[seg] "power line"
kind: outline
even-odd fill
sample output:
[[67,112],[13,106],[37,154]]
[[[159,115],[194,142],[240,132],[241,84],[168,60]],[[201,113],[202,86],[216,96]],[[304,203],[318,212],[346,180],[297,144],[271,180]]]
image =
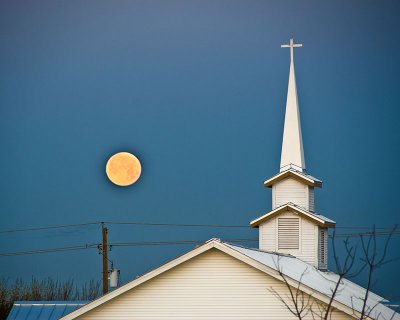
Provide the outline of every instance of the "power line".
[[56,248],[40,249],[27,251],[11,252],[0,253],[0,256],[15,256],[24,255],[39,254],[55,252],[71,251],[98,248],[98,244],[84,244],[86,245],[82,245],[63,247]]
[[[71,246],[65,247],[53,248],[32,250],[28,251],[10,252],[6,252],[0,253],[0,257],[3,256],[14,256],[25,255],[40,254],[56,252],[70,251],[90,249],[98,249],[101,244],[85,244],[83,245]],[[140,246],[156,246],[173,245],[196,244],[203,244],[208,240],[181,240],[179,241],[165,241],[143,242],[128,242],[110,243],[109,246],[112,247],[117,247]],[[243,238],[245,239],[226,239],[223,241],[230,242],[243,242],[258,241],[258,239],[254,238],[249,239]]]
[[154,223],[135,221],[95,221],[97,222],[92,222],[77,224],[69,224],[49,226],[37,227],[33,227],[17,229],[5,230],[0,230],[0,234],[33,231],[37,231],[53,229],[64,228],[78,227],[92,225],[99,225],[103,223],[111,225],[132,225],[149,226],[172,227],[201,227],[224,228],[250,228],[249,226],[241,225],[231,225],[209,224],[188,224],[166,223]]
[[84,226],[100,224],[100,222],[90,222],[86,223],[74,224],[54,225],[52,226],[34,227],[24,228],[19,229],[7,230],[2,230],[1,229],[0,234],[11,233],[22,232],[33,231],[37,231],[53,229],[67,228],[74,227],[80,227]]
[[[144,226],[167,227],[197,227],[202,228],[206,227],[209,228],[244,228],[248,229],[251,227],[247,225],[235,225],[213,224],[197,224],[161,223],[157,223],[134,221],[94,221],[96,222],[91,222],[75,224],[54,225],[50,226],[33,227],[16,229],[6,230],[0,230],[0,234],[14,233],[21,232],[40,231],[45,230],[65,228],[72,228],[85,226],[92,225],[100,225],[101,223],[105,223],[111,225],[135,225]],[[336,226],[336,229],[363,230],[371,230],[375,228],[377,230],[392,230],[394,227],[385,227],[351,226]]]
[[223,228],[250,228],[250,226],[240,225],[231,225],[211,224],[188,224],[166,223],[154,223],[140,222],[132,221],[134,222],[125,221],[121,222],[115,221],[105,221],[104,223],[111,225],[134,225],[151,226],[172,227],[202,227]]
[[[168,241],[146,242],[131,242],[113,243],[109,245],[112,247],[117,247],[136,246],[156,246],[171,245],[192,244],[202,244],[206,242],[208,240],[182,240],[180,241]],[[258,241],[258,238],[240,238],[236,239],[224,239],[223,241],[234,243],[239,242],[254,242]]]
[[[224,228],[250,228],[250,225],[236,225],[214,224],[189,224],[167,223],[153,223],[133,221],[104,221],[104,223],[111,225],[115,224],[116,225],[136,225],[151,226],[174,227],[203,227]],[[389,227],[359,226],[336,226],[337,229],[348,229],[352,230],[361,229],[369,230],[373,229],[380,230],[391,230],[398,224],[394,224],[393,227]]]
[[337,226],[334,228],[338,229],[342,229],[357,230],[355,229],[362,230],[362,229],[369,230],[373,229],[380,230],[392,230],[399,224],[395,224],[391,227],[385,227],[363,226]]
[[355,233],[339,234],[329,235],[329,237],[334,238],[348,237],[363,236],[375,236],[394,235],[400,235],[400,230],[395,230],[397,231],[385,231],[379,232],[381,231],[375,232],[365,232]]
[[[32,250],[28,251],[10,252],[6,252],[0,253],[0,257],[39,254],[68,251],[72,251],[90,249],[98,249],[101,244],[86,244],[82,245],[64,247],[43,249]],[[139,242],[117,242],[108,244],[111,247],[126,247],[149,246],[157,246],[176,245],[203,244],[208,240],[178,240],[176,241],[151,241],[147,242],[143,241]],[[373,236],[396,235],[400,235],[400,231],[395,231],[393,232],[366,232],[360,233],[338,234],[328,236],[334,238],[346,237],[363,236]],[[223,241],[234,243],[247,242],[254,242],[258,241],[258,238],[236,238],[232,239],[223,239]]]

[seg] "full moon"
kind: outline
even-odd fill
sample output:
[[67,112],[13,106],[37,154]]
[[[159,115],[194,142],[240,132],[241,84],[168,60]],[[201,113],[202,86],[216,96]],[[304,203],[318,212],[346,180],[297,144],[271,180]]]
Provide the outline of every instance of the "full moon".
[[141,173],[141,165],[139,160],[133,155],[127,152],[119,152],[110,157],[107,163],[106,168],[106,174],[110,181],[119,186],[127,186],[131,185],[136,182],[139,178]]

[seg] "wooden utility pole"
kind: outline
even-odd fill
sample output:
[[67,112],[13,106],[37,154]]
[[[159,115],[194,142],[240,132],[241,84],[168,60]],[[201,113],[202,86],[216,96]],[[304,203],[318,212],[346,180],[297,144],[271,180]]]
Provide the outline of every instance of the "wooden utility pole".
[[107,234],[107,228],[106,228],[104,223],[102,223],[102,248],[103,268],[103,295],[107,294],[108,292],[108,253]]

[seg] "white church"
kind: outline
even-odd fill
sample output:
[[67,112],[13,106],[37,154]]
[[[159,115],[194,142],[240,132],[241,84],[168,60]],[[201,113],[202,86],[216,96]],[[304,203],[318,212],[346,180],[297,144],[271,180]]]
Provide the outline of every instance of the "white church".
[[[282,46],[290,48],[290,68],[280,168],[280,172],[264,182],[265,187],[272,188],[272,210],[250,222],[251,227],[259,229],[259,248],[249,248],[223,242],[218,239],[212,239],[200,246],[63,317],[62,320],[83,319],[87,320],[170,319],[259,319],[322,319],[330,302],[333,290],[338,280],[338,275],[328,271],[328,228],[335,228],[335,222],[315,212],[314,199],[314,188],[323,186],[321,181],[306,172],[294,67],[293,49],[300,46],[291,39],[289,44]],[[338,292],[333,298],[328,319],[360,319],[366,290],[353,282],[343,279],[340,283]],[[366,319],[399,320],[400,316],[384,304],[385,298],[369,292],[365,307]],[[304,309],[299,317],[294,311],[296,298],[298,302],[298,309]]]

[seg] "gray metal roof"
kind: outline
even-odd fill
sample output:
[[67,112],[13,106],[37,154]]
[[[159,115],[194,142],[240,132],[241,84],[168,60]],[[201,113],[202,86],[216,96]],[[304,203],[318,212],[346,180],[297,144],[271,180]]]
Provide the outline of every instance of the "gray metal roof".
[[330,223],[336,224],[336,222],[335,221],[330,219],[323,215],[319,214],[317,214],[313,213],[315,217],[316,216],[317,218],[321,218],[320,219]]
[[[298,281],[315,291],[319,292],[330,297],[339,277],[336,273],[318,270],[318,269],[295,257],[243,247],[227,243],[223,243],[231,248],[271,268],[276,270],[280,269],[285,276],[294,280]],[[366,289],[344,278],[335,297],[335,300],[361,313]],[[367,310],[370,310],[370,316],[374,319],[387,319],[400,320],[400,314],[396,313],[391,309],[383,304],[389,301],[369,291],[367,302]]]
[[300,171],[295,169],[291,167],[288,168],[288,169],[281,171],[269,179],[266,180],[270,180],[283,173],[290,171],[299,175],[303,176],[316,182],[322,183],[322,180],[318,179],[315,177],[311,175],[304,171]]
[[[299,209],[300,210],[304,211],[320,219],[330,223],[336,224],[336,222],[335,221],[330,219],[323,215],[312,212],[302,207],[291,202],[288,203],[283,205],[283,206],[288,205],[290,205]],[[277,209],[280,207],[276,208]]]
[[89,301],[15,301],[11,310],[6,320],[57,320],[66,315],[87,304]]
[[[309,174],[305,171],[300,171],[295,169],[291,167],[288,168],[290,169],[284,171],[287,171],[293,171],[308,178],[317,182],[321,182],[322,184],[322,180],[316,178]],[[285,172],[283,171],[281,171],[281,172]]]

